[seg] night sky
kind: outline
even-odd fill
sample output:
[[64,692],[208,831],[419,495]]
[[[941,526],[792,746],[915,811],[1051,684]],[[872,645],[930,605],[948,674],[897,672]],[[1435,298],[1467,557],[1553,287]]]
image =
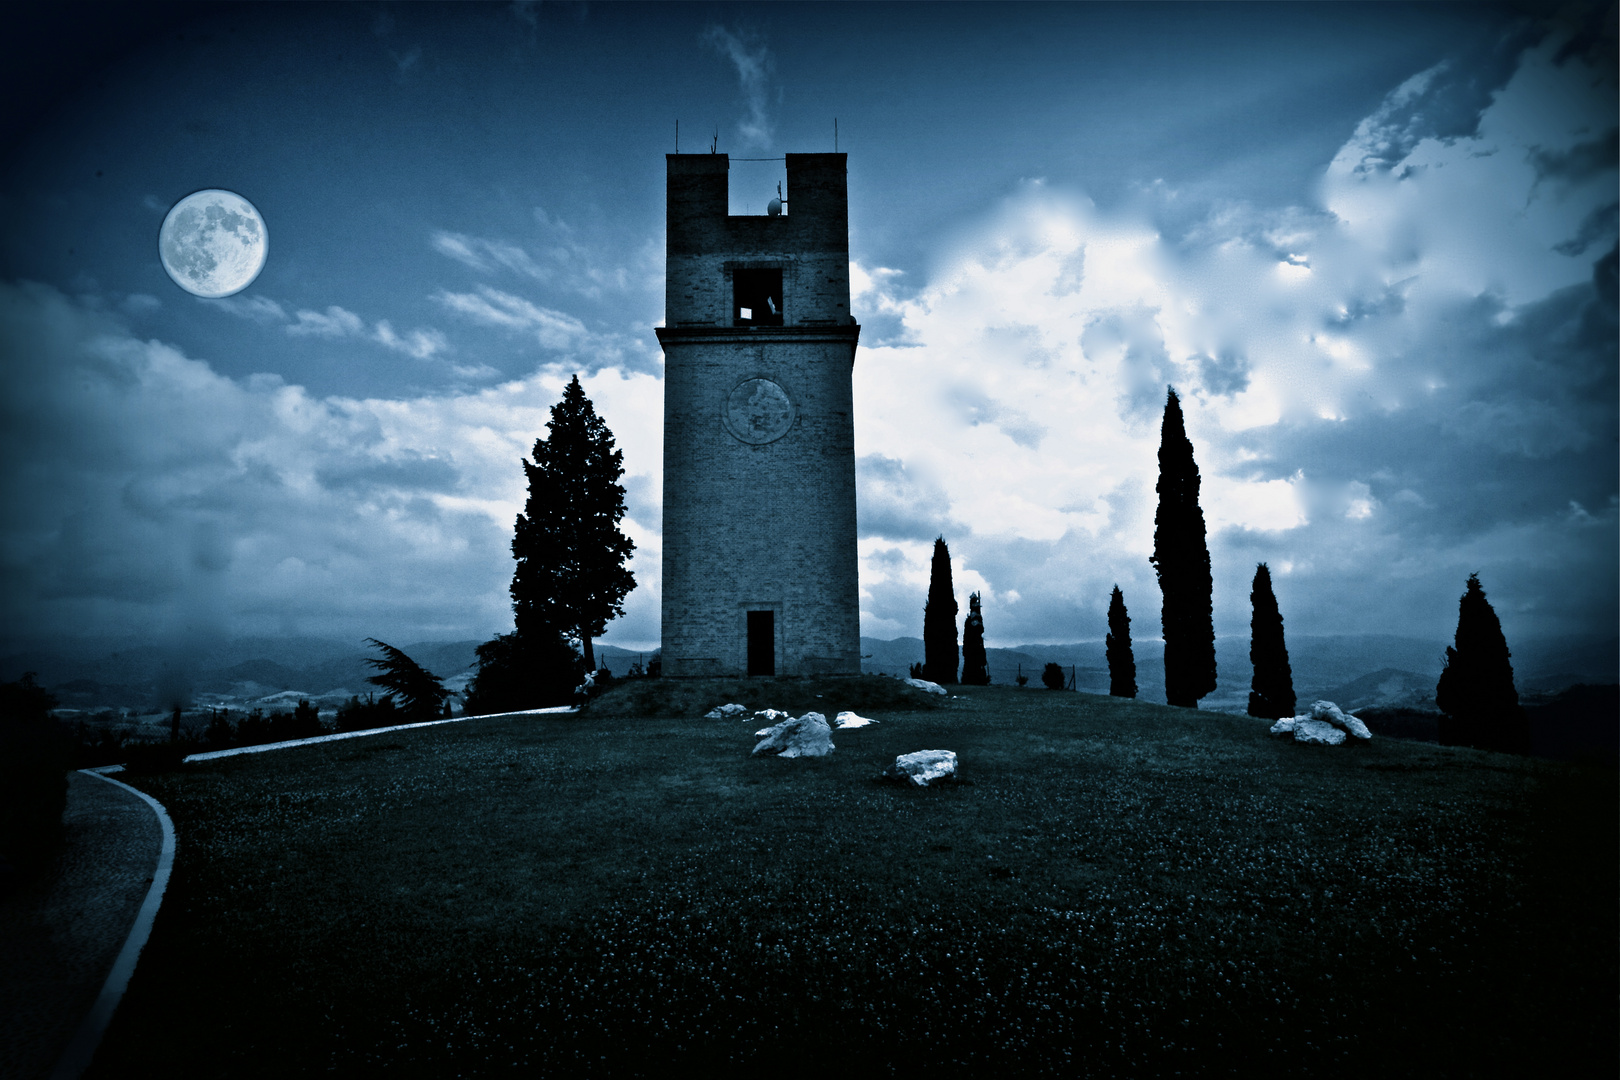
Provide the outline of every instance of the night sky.
[[[409,641],[484,638],[510,628],[510,535],[525,494],[521,459],[575,372],[623,448],[637,586],[604,641],[636,649],[657,645],[660,562],[664,154],[718,148],[732,156],[732,213],[763,213],[783,174],[783,152],[840,150],[848,156],[854,316],[864,326],[855,371],[863,635],[919,637],[933,537],[949,541],[959,602],[981,590],[990,644],[1100,639],[1111,586],[1121,585],[1141,638],[1157,635],[1159,595],[1150,564],[1160,419],[1167,384],[1180,392],[1203,481],[1219,633],[1247,634],[1254,564],[1269,563],[1289,634],[1389,633],[1449,640],[1467,575],[1477,571],[1512,644],[1562,635],[1611,638],[1620,620],[1617,537],[1616,50],[1614,6],[1234,5],[454,5],[340,5],[36,9],[8,39],[0,187],[0,573],[7,641],[126,634],[165,640],[288,634]],[[156,240],[168,207],[203,187],[238,191],[263,213],[271,245],[263,274],[237,296],[203,301],[169,281]]]

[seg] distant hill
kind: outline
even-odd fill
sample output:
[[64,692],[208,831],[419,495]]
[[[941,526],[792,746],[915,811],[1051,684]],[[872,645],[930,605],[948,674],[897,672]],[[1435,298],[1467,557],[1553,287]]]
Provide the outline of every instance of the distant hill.
[[[1342,685],[1328,692],[1324,697],[1348,711],[1375,707],[1389,708],[1434,709],[1437,677],[1391,668],[1384,668]],[[1311,701],[1301,701],[1301,707],[1307,707]]]
[[[366,679],[376,671],[365,660],[377,654],[363,641],[306,637],[221,639],[187,650],[122,640],[46,643],[0,657],[0,680],[13,681],[29,670],[69,708],[92,710],[104,708],[164,709],[178,697],[191,702],[248,702],[286,691],[334,701],[375,690]],[[1445,642],[1392,635],[1291,635],[1287,640],[1297,697],[1304,703],[1326,698],[1346,707],[1429,707],[1443,662]],[[1514,651],[1515,676],[1521,693],[1551,693],[1579,683],[1614,684],[1620,676],[1620,639],[1546,639],[1525,642]],[[987,649],[990,677],[996,685],[1012,685],[1020,671],[1037,687],[1045,663],[1060,663],[1082,692],[1107,693],[1109,680],[1102,640],[1066,643],[1034,643]],[[1244,712],[1251,675],[1247,634],[1217,639],[1218,689],[1200,704],[1209,710]],[[448,642],[393,643],[456,690],[462,690],[473,671],[480,639]],[[923,642],[914,636],[888,640],[860,638],[863,672],[903,675],[923,657]],[[1163,703],[1162,642],[1150,639],[1133,642],[1140,699]],[[622,677],[634,662],[645,664],[658,654],[596,644],[597,661]]]

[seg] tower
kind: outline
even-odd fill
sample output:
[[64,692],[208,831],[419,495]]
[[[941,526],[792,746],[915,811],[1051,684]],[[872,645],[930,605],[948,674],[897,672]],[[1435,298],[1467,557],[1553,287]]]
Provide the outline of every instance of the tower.
[[666,325],[656,331],[665,356],[662,624],[662,672],[667,676],[856,674],[860,673],[852,373],[859,328],[850,315],[846,154],[786,154],[788,214],[774,202],[766,216],[728,216],[728,155],[667,155]]

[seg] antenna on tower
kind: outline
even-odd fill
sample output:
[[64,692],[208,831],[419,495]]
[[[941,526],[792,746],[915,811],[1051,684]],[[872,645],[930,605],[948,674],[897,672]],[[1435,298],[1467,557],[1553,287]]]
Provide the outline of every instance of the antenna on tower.
[[711,145],[711,154],[717,153],[718,137],[718,128],[716,125],[714,136]]
[[837,152],[838,146],[838,122],[836,116],[834,120],[835,134],[835,153]]
[[678,118],[675,121],[675,151],[678,156],[679,153],[679,123]]

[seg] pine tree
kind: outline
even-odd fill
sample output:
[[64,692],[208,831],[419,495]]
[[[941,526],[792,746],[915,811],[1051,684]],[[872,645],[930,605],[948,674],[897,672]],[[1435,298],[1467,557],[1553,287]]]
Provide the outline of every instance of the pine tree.
[[1105,649],[1110,675],[1110,695],[1131,698],[1137,697],[1136,671],[1130,636],[1130,621],[1121,590],[1116,584],[1113,589],[1107,618],[1109,631],[1105,637]]
[[961,680],[963,685],[989,685],[990,679],[987,669],[987,656],[985,648],[980,594],[975,592],[970,595],[970,613],[964,623],[963,642],[963,658]]
[[375,639],[366,639],[383,653],[383,659],[367,658],[366,663],[380,670],[382,674],[368,677],[368,681],[386,690],[385,700],[396,702],[402,713],[412,721],[438,717],[449,695],[440,678],[422,668],[401,650]]
[[1440,732],[1441,743],[1518,753],[1529,752],[1528,724],[1517,695],[1509,651],[1499,621],[1475,574],[1469,576],[1460,604],[1454,647],[1446,647],[1446,664],[1437,685],[1436,704],[1443,714]]
[[1275,597],[1267,564],[1259,563],[1253,580],[1251,595],[1252,611],[1250,656],[1253,672],[1247,712],[1251,716],[1273,719],[1295,716],[1296,700],[1284,636],[1283,620]]
[[924,620],[925,679],[943,685],[956,684],[959,654],[956,621],[958,606],[954,598],[949,552],[942,536],[937,538],[932,560],[931,575]]
[[587,671],[595,669],[592,639],[602,634],[608,621],[623,613],[622,600],[635,584],[633,573],[623,565],[635,546],[618,528],[625,512],[622,452],[615,449],[612,433],[596,414],[575,374],[548,421],[549,437],[534,444],[533,463],[523,461],[529,492],[524,512],[518,516],[512,549],[518,565],[511,586],[517,635],[543,649],[556,632],[580,641]]
[[1160,474],[1157,490],[1160,498],[1155,520],[1154,553],[1151,557],[1163,596],[1162,617],[1166,694],[1170,705],[1196,708],[1199,699],[1216,689],[1216,668],[1212,611],[1212,578],[1203,516],[1198,502],[1200,479],[1177,396],[1172,386],[1169,390],[1164,412],[1159,453]]

